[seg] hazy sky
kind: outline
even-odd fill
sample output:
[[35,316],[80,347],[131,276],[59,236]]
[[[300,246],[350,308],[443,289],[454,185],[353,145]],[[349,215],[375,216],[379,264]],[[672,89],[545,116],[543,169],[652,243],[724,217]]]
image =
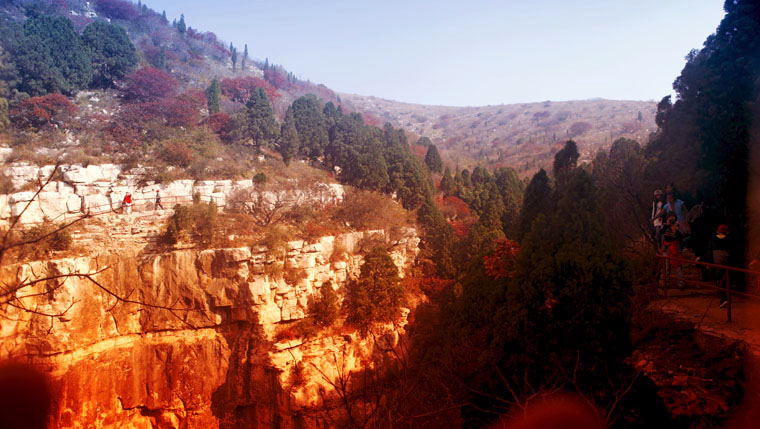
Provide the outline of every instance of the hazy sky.
[[424,104],[473,105],[594,98],[656,100],[672,92],[671,86],[684,64],[684,56],[693,48],[700,48],[705,38],[715,30],[723,15],[721,0],[617,0],[579,1],[565,0],[479,1],[353,0],[349,1],[293,0],[146,0],[147,5],[160,12],[165,9],[170,20],[184,13],[187,25],[205,31],[214,31],[221,39],[241,47],[247,42],[250,56],[280,64],[301,78],[324,84],[333,90]]

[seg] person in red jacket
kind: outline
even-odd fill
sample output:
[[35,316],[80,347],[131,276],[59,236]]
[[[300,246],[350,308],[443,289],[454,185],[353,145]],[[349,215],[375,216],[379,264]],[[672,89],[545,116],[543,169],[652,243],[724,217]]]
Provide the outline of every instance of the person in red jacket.
[[132,199],[131,194],[132,193],[127,192],[123,200],[123,203],[124,213],[128,215],[131,214]]
[[[663,256],[668,256],[676,258],[682,258],[681,253],[681,243],[683,236],[680,230],[675,213],[670,212],[667,217],[666,226],[662,235],[662,243],[661,252]],[[684,290],[683,273],[680,261],[667,259],[665,265],[665,271],[663,274],[667,276],[675,269],[678,277],[678,287]]]

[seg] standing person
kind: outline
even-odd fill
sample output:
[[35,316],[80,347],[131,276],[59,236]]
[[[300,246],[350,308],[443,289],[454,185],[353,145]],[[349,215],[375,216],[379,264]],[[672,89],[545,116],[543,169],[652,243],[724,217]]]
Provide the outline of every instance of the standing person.
[[159,206],[162,209],[160,210],[164,210],[164,209],[161,203],[161,199],[160,195],[159,190],[156,190],[155,202],[154,211],[158,209]]
[[123,200],[124,213],[128,215],[131,214],[132,199],[131,194],[132,193],[127,192]]
[[685,205],[683,201],[675,196],[675,192],[671,192],[666,195],[666,204],[663,206],[668,216],[674,212],[681,234],[686,235],[690,235],[690,229],[687,217]]
[[[731,244],[730,242],[728,226],[722,223],[717,229],[715,235],[711,238],[709,246],[712,254],[713,263],[721,265],[728,265],[730,261]],[[730,276],[729,271],[716,268],[713,268],[713,279],[718,287],[726,287],[720,283],[725,278],[719,274],[725,271],[725,276]],[[720,290],[719,294],[720,298],[720,308],[725,308],[727,305],[727,294],[725,290]]]
[[662,198],[662,191],[658,189],[654,193],[654,199],[652,204],[651,219],[653,230],[653,237],[656,242],[659,248],[661,245],[661,233],[663,226],[663,216],[664,210],[663,208],[664,204]]
[[[666,226],[662,235],[662,244],[661,251],[663,256],[668,256],[676,258],[682,258],[681,253],[681,243],[683,236],[679,228],[675,214],[671,213],[667,216]],[[680,261],[674,260],[666,259],[664,276],[668,276],[674,268],[677,273],[679,289],[684,289],[683,274]]]

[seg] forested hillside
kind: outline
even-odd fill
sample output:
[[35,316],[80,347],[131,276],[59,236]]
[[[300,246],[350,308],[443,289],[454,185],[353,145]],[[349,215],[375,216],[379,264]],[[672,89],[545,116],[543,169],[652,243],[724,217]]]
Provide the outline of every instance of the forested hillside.
[[555,101],[489,106],[457,107],[417,105],[349,94],[340,94],[341,99],[362,111],[421,136],[426,136],[436,143],[445,157],[463,168],[481,165],[496,168],[503,166],[515,167],[523,177],[550,165],[553,156],[568,138],[578,142],[582,162],[589,162],[601,149],[608,149],[616,139],[624,137],[644,142],[656,128],[654,118],[657,104],[652,101],[595,100]]
[[[91,9],[78,0],[17,0],[4,5],[0,42],[0,143],[5,147],[6,164],[115,163],[139,178],[136,187],[182,180],[233,179],[250,181],[252,186],[300,184],[298,179],[335,180],[354,188],[344,206],[300,211],[259,224],[287,224],[267,246],[288,255],[287,234],[311,237],[308,228],[369,229],[381,224],[392,233],[414,223],[421,239],[420,250],[402,282],[388,254],[400,241],[364,242],[359,246],[367,260],[348,286],[347,307],[335,308],[334,297],[323,296],[328,313],[345,325],[320,324],[318,316],[276,340],[306,342],[320,328],[372,338],[371,322],[393,323],[405,296],[417,299],[405,340],[378,353],[382,356],[354,373],[321,374],[335,390],[316,395],[335,399],[336,406],[320,403],[307,411],[341,427],[486,427],[559,392],[573,396],[596,427],[711,427],[726,422],[745,393],[739,386],[710,414],[673,414],[633,357],[646,335],[633,335],[634,315],[658,292],[657,255],[663,248],[652,227],[652,194],[658,188],[690,207],[700,206],[702,218],[678,219],[696,238],[683,244],[699,255],[720,224],[734,233],[731,264],[745,266],[760,253],[749,244],[747,198],[752,169],[749,160],[760,79],[760,5],[751,0],[727,0],[724,19],[700,50],[693,51],[674,85],[676,98],[664,97],[659,103],[597,100],[470,108],[419,107],[335,94],[326,87],[299,80],[281,67],[249,58],[265,48],[228,46],[182,19],[173,23],[146,6],[121,0],[96,0]],[[196,202],[192,209],[178,207],[166,228],[174,243],[200,225],[217,207]],[[7,177],[0,181],[3,195],[35,190],[38,181],[19,186]],[[740,367],[741,355],[736,352],[725,359]],[[275,347],[264,341],[239,347]],[[235,422],[242,425],[250,416],[241,411]],[[303,372],[294,365],[294,387]],[[744,374],[735,374],[737,387],[744,383]]]

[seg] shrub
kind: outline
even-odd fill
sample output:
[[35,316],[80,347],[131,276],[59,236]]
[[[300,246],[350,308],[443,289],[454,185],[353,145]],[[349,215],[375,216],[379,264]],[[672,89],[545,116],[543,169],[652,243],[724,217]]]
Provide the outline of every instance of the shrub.
[[178,86],[178,82],[170,75],[164,71],[151,67],[144,67],[126,76],[125,81],[124,96],[127,100],[140,102],[153,101],[173,95]]
[[40,258],[49,256],[54,251],[62,251],[69,250],[74,242],[69,229],[62,229],[54,231],[61,226],[45,221],[43,224],[36,225],[22,232],[20,239],[22,241],[30,241],[37,240],[49,234],[46,238],[28,245],[21,246],[19,250],[19,259],[34,258]]
[[257,185],[260,184],[266,184],[268,180],[266,175],[262,172],[258,172],[260,173],[255,174],[252,179],[253,184]]
[[205,247],[209,246],[213,240],[215,235],[217,206],[213,203],[204,203],[196,200],[194,195],[194,201],[192,205],[188,206],[183,206],[178,204],[174,206],[174,212],[168,223],[164,236],[164,241],[168,244],[175,244],[182,241],[191,241],[196,244]]
[[320,289],[320,297],[312,299],[309,304],[309,313],[313,316],[315,324],[322,327],[327,327],[332,325],[338,317],[340,307],[338,294],[333,289],[330,281],[323,283]]
[[183,143],[174,141],[166,144],[160,154],[161,159],[171,165],[183,168],[190,166],[194,159],[194,153]]
[[3,174],[0,177],[0,194],[10,194],[15,192],[15,187],[11,178]]
[[241,103],[247,103],[256,88],[263,88],[270,103],[274,103],[279,97],[278,90],[265,80],[249,76],[235,79],[230,78],[222,80],[220,85],[221,93],[234,101]]
[[392,200],[387,196],[378,192],[365,191],[361,190],[351,190],[346,196],[343,202],[338,208],[336,212],[336,219],[347,223],[357,230],[376,229],[381,229],[388,230],[405,226],[409,224],[408,213],[397,203]]
[[13,111],[12,115],[14,119],[19,125],[24,126],[40,127],[51,122],[62,122],[65,117],[80,110],[67,97],[61,94],[49,94],[44,96],[32,97],[20,102],[18,108]]

